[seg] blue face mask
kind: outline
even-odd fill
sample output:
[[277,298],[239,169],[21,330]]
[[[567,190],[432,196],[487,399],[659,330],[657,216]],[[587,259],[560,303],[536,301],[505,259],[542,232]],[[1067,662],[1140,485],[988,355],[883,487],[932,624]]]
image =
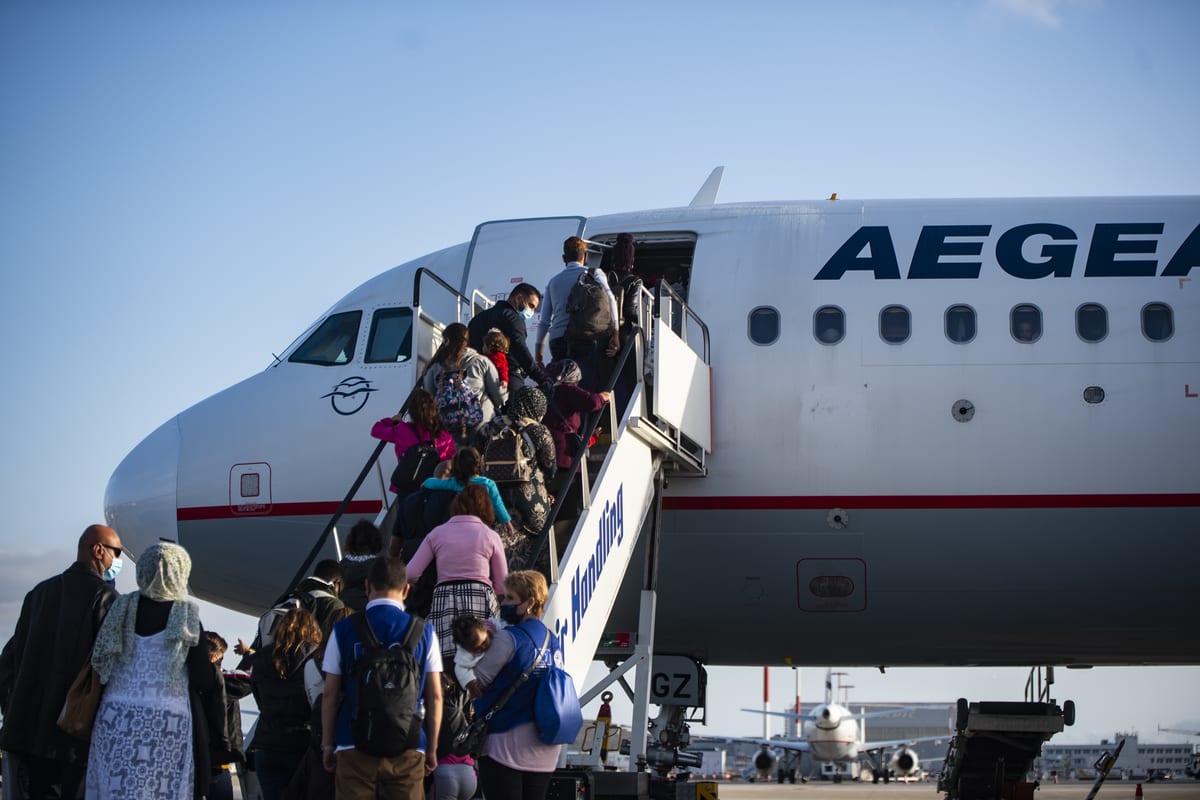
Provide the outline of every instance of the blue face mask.
[[519,313],[526,321],[530,320],[535,316],[535,311],[527,306],[527,307],[521,309]]
[[508,624],[513,625],[520,623],[524,617],[517,610],[519,604],[507,604],[499,606],[499,613],[501,620]]
[[104,572],[102,575],[102,579],[106,581],[114,581],[121,570],[123,564],[121,558],[115,557],[109,567]]

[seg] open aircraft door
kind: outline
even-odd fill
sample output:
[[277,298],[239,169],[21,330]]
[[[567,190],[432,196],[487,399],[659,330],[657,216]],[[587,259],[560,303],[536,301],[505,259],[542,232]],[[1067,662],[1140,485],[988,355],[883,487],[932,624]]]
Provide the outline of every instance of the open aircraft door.
[[[527,282],[544,292],[548,279],[562,268],[561,254],[563,241],[572,236],[583,236],[587,218],[580,216],[563,216],[491,221],[477,225],[470,244],[460,292],[470,298],[476,290],[492,301],[505,298],[516,284]],[[531,322],[529,334],[533,335],[533,326]]]

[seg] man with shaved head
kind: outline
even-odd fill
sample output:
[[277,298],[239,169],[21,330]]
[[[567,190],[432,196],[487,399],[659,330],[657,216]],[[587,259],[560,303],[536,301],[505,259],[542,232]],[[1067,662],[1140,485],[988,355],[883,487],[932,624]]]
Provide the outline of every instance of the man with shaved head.
[[0,750],[17,755],[28,782],[30,800],[80,797],[88,760],[88,742],[66,735],[56,724],[69,687],[91,654],[98,629],[118,593],[109,585],[120,569],[122,548],[118,533],[105,525],[90,525],[79,538],[76,561],[67,570],[38,584],[25,597],[15,631],[0,655],[0,708],[5,716],[0,736]]

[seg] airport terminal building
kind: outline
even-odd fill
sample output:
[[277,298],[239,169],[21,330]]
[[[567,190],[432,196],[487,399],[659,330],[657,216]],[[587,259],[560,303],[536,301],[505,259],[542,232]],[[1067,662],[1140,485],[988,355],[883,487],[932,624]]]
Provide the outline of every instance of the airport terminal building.
[[1113,753],[1121,740],[1125,740],[1124,747],[1109,776],[1134,779],[1146,779],[1168,773],[1175,777],[1182,777],[1193,768],[1194,746],[1189,743],[1158,744],[1140,743],[1137,734],[1117,733],[1113,740],[1103,740],[1097,745],[1063,744],[1046,743],[1043,747],[1040,763],[1043,774],[1050,775],[1053,771],[1063,776],[1087,779],[1095,777],[1095,763],[1105,752]]

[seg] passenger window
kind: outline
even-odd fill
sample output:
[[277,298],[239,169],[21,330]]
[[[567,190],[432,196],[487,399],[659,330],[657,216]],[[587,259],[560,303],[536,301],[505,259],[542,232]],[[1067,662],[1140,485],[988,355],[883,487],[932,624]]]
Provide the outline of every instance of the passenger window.
[[821,344],[835,344],[841,341],[845,335],[845,316],[842,309],[831,306],[826,306],[818,309],[814,315],[814,336]]
[[945,316],[945,330],[947,338],[951,341],[957,343],[966,343],[972,341],[975,337],[977,328],[976,321],[976,314],[973,308],[963,305],[956,305],[947,309]]
[[1145,306],[1142,310],[1142,329],[1145,336],[1152,341],[1165,341],[1173,336],[1173,314],[1171,309],[1168,305],[1160,303],[1152,303]]
[[1010,316],[1010,328],[1011,334],[1016,341],[1023,343],[1031,343],[1037,341],[1042,336],[1042,317],[1040,309],[1032,305],[1024,304],[1013,307]]
[[1076,310],[1076,326],[1078,336],[1086,342],[1097,342],[1105,338],[1107,334],[1107,312],[1103,307],[1097,304],[1084,304]]
[[880,335],[883,340],[892,344],[899,344],[904,342],[909,338],[911,331],[911,324],[910,313],[906,308],[899,306],[888,306],[880,314]]
[[366,363],[393,363],[407,361],[411,356],[412,324],[412,314],[410,308],[392,308],[377,310],[373,316],[367,347]]
[[293,353],[289,358],[289,362],[329,366],[344,364],[353,359],[362,315],[361,310],[331,315]]
[[752,342],[761,345],[770,345],[779,339],[781,327],[779,311],[771,307],[761,306],[750,311],[748,322],[748,334]]

